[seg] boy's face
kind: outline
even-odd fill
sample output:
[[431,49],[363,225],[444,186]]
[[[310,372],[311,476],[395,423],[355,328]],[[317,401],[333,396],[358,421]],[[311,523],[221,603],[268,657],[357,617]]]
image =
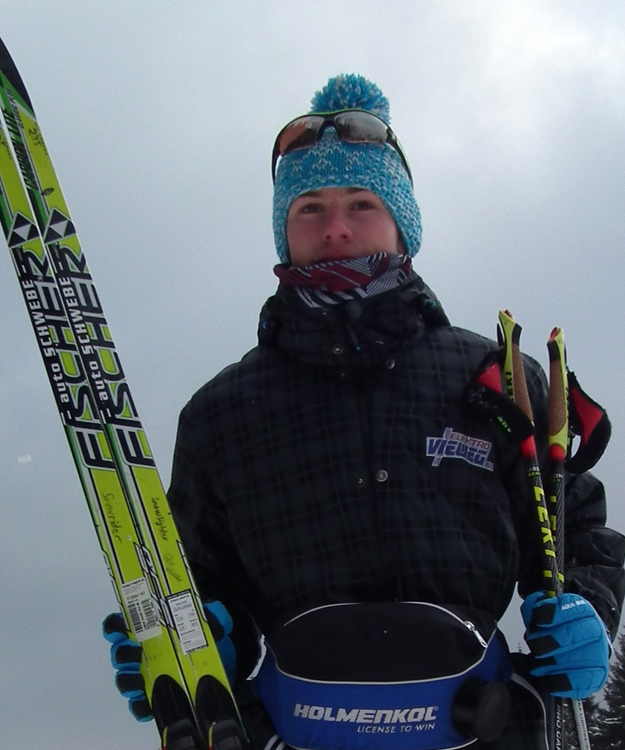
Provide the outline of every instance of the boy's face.
[[373,192],[358,188],[324,188],[303,194],[294,201],[288,212],[286,233],[291,262],[295,266],[307,266],[318,262],[360,257],[380,252],[393,253],[403,253],[404,251],[396,225],[382,200]]

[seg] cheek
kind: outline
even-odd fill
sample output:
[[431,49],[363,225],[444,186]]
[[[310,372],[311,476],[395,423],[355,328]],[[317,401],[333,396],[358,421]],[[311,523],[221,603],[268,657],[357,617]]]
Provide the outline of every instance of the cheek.
[[390,221],[384,228],[384,230],[381,234],[380,238],[383,242],[385,247],[387,247],[389,252],[403,253],[403,245],[401,240],[401,236],[394,222],[391,218]]
[[287,246],[291,263],[296,266],[307,265],[310,263],[311,255],[311,243],[306,228],[296,223],[292,225],[287,224],[286,231]]
[[287,242],[296,241],[305,233],[305,222],[300,221],[297,216],[292,217],[289,211],[286,222],[285,231]]
[[287,224],[286,231],[285,231],[287,242],[289,248],[301,246],[304,234],[301,229],[301,228],[296,225],[292,224]]

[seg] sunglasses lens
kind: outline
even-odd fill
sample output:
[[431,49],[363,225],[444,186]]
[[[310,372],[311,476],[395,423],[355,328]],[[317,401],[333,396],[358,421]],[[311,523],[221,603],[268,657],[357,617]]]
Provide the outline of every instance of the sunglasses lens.
[[319,131],[324,121],[324,117],[314,116],[305,116],[297,119],[287,125],[279,135],[276,144],[276,150],[279,155],[283,156],[291,151],[306,148],[313,146],[316,142]]
[[353,110],[339,113],[333,116],[333,121],[339,135],[343,140],[356,143],[367,142],[382,144],[389,143],[399,154],[411,182],[412,178],[411,171],[404,153],[395,135],[387,124],[375,115],[367,112]]
[[337,114],[334,117],[334,122],[341,138],[350,142],[371,142],[383,144],[387,141],[388,127],[384,122],[375,116],[366,112],[354,111]]

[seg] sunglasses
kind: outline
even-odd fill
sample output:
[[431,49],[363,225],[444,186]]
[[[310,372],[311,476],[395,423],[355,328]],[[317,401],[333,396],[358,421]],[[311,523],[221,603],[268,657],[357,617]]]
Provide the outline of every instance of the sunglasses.
[[274,145],[272,157],[272,179],[275,184],[276,166],[279,158],[294,151],[313,147],[321,137],[326,127],[333,126],[341,140],[351,143],[367,143],[390,144],[400,156],[412,185],[412,175],[405,155],[397,138],[391,128],[378,116],[366,110],[350,109],[335,112],[303,115],[291,121],[278,134]]

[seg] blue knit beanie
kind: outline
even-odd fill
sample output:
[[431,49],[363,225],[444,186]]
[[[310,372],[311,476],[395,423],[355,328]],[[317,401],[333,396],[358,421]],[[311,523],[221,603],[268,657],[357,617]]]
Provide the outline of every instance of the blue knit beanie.
[[[273,206],[273,227],[276,247],[280,262],[289,262],[286,234],[286,221],[289,208],[293,201],[303,193],[328,187],[357,187],[372,191],[381,198],[397,226],[407,253],[413,257],[420,248],[422,231],[420,211],[415,199],[410,179],[399,154],[390,144],[362,143],[351,143],[341,140],[333,127],[327,127],[314,147],[293,151],[280,158],[275,180]],[[329,80],[325,87],[313,96],[311,113],[327,113],[347,109],[364,109],[372,112],[390,125],[389,102],[377,86],[363,77],[356,75],[339,75]]]

